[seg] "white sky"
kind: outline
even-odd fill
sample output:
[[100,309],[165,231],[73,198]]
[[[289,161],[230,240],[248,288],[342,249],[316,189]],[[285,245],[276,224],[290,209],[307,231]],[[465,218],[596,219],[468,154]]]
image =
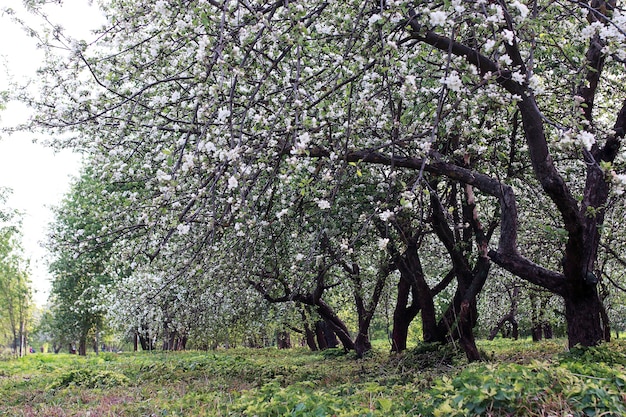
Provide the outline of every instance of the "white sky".
[[[26,257],[31,258],[31,279],[33,284],[35,302],[39,305],[45,304],[50,290],[50,276],[47,270],[46,252],[40,244],[45,238],[48,225],[52,220],[52,213],[50,207],[57,205],[68,190],[71,177],[78,174],[80,165],[80,157],[68,151],[56,153],[51,149],[33,142],[34,135],[27,133],[0,136],[0,186],[13,188],[13,194],[7,205],[23,212],[23,244]],[[19,16],[28,17],[21,4],[23,0],[0,0],[0,75],[0,90],[7,89],[7,75],[17,81],[25,80],[34,76],[44,53],[36,48],[36,40],[27,36],[24,30],[10,20],[1,10],[5,7],[9,7],[17,11]],[[90,39],[90,29],[95,28],[101,23],[102,19],[95,7],[90,7],[87,0],[64,0],[62,7],[50,6],[49,10],[52,21],[64,27],[69,34],[86,40]],[[28,110],[18,103],[9,103],[6,110],[0,112],[0,125],[11,126],[25,120],[28,115]]]

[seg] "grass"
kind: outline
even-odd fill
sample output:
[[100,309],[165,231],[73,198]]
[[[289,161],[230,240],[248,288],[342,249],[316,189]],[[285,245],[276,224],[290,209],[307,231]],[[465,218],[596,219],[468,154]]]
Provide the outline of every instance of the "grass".
[[302,349],[282,351],[274,349],[236,349],[207,352],[134,353],[90,355],[86,357],[62,354],[33,354],[21,359],[0,362],[0,416],[260,416],[472,416],[624,416],[626,410],[626,342],[618,341],[597,348],[573,350],[566,354],[564,341],[546,341],[539,343],[498,340],[479,344],[487,359],[481,363],[467,364],[463,355],[451,346],[419,346],[401,355],[390,355],[379,348],[360,361],[338,350],[312,352]]

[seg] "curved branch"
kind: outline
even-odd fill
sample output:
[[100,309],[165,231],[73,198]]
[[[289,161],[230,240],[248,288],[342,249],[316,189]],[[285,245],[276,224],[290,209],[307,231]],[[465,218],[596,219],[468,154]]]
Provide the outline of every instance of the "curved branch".
[[[466,168],[442,161],[434,154],[431,160],[416,158],[393,156],[367,150],[349,151],[341,159],[350,162],[362,162],[418,170],[422,169],[433,174],[447,177],[475,187],[483,192],[499,199],[501,212],[500,238],[497,251],[489,250],[489,257],[497,264],[517,276],[559,294],[564,292],[564,275],[540,266],[534,263],[520,254],[517,248],[517,234],[518,216],[515,195],[512,187],[484,174],[478,173]],[[330,152],[316,146],[307,152],[308,157],[321,157],[326,158],[330,156]]]
[[[429,30],[422,27],[416,19],[415,11],[411,10],[409,14],[410,18],[408,24],[411,37],[434,47],[442,51],[448,51],[457,56],[465,58],[467,62],[475,66],[480,74],[484,76],[488,73],[496,74],[496,82],[510,93],[521,97],[517,104],[520,112],[533,170],[543,189],[559,210],[569,237],[567,245],[567,252],[571,259],[583,259],[583,229],[584,217],[580,212],[577,202],[564,180],[557,170],[548,148],[545,132],[543,115],[539,109],[532,91],[526,83],[520,84],[512,80],[510,71],[502,71],[497,63],[475,49]],[[509,55],[516,56],[517,44],[508,48]],[[503,212],[507,209],[503,206]]]

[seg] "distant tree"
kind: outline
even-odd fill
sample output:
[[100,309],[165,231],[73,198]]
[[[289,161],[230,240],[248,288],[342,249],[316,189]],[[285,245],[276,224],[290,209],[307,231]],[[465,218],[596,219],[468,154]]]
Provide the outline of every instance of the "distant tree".
[[9,193],[8,189],[0,189],[0,328],[4,333],[14,354],[20,357],[27,353],[27,337],[31,326],[32,312],[32,292],[28,272],[28,263],[23,257],[21,252],[19,226],[19,217],[16,212],[5,207],[6,199]]
[[110,243],[99,240],[81,241],[81,236],[91,234],[94,229],[101,230],[101,226],[93,213],[99,202],[98,198],[106,188],[87,167],[81,177],[75,181],[69,192],[55,210],[55,218],[50,227],[47,247],[53,257],[49,267],[53,277],[50,302],[53,307],[54,322],[66,335],[66,339],[76,342],[79,355],[85,355],[90,337],[97,338],[103,325],[104,311],[101,307],[100,298],[105,286],[111,281],[107,267],[110,256]]

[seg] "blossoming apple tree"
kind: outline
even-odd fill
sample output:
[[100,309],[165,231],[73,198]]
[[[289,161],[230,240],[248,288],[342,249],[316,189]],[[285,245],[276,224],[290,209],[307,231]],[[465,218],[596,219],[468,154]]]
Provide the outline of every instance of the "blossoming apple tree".
[[[412,193],[437,176],[471,187],[478,209],[500,215],[498,244],[480,238],[474,261],[487,266],[491,261],[519,277],[563,297],[570,344],[592,345],[607,337],[598,290],[598,255],[609,198],[622,188],[624,155],[620,150],[626,116],[623,82],[626,18],[622,5],[614,1],[568,2],[483,0],[475,1],[235,1],[191,0],[183,2],[110,0],[102,3],[109,21],[94,44],[68,39],[58,27],[43,37],[49,56],[41,71],[41,94],[28,100],[37,111],[31,125],[60,134],[58,144],[89,152],[105,180],[127,185],[123,191],[127,209],[115,219],[120,245],[130,262],[168,261],[172,270],[199,271],[226,234],[240,238],[228,253],[230,261],[250,267],[255,244],[284,221],[297,221],[300,204],[314,204],[322,214],[343,208],[339,192],[350,172],[359,179],[365,165],[381,165],[388,171],[380,180],[380,190],[401,187]],[[528,256],[522,244],[525,213],[544,210],[557,213],[564,240],[554,242],[562,256],[558,265]],[[320,238],[333,222],[320,220],[312,235]],[[373,204],[361,213],[372,218],[384,210]],[[541,196],[532,202],[519,194],[529,189]],[[314,256],[321,255],[319,241],[306,245]],[[459,259],[451,264],[458,279],[462,273]],[[404,172],[412,172],[412,183],[399,182]],[[298,267],[301,257],[281,259]],[[434,202],[442,191],[432,187]],[[474,292],[480,289],[478,283],[467,288]]]

